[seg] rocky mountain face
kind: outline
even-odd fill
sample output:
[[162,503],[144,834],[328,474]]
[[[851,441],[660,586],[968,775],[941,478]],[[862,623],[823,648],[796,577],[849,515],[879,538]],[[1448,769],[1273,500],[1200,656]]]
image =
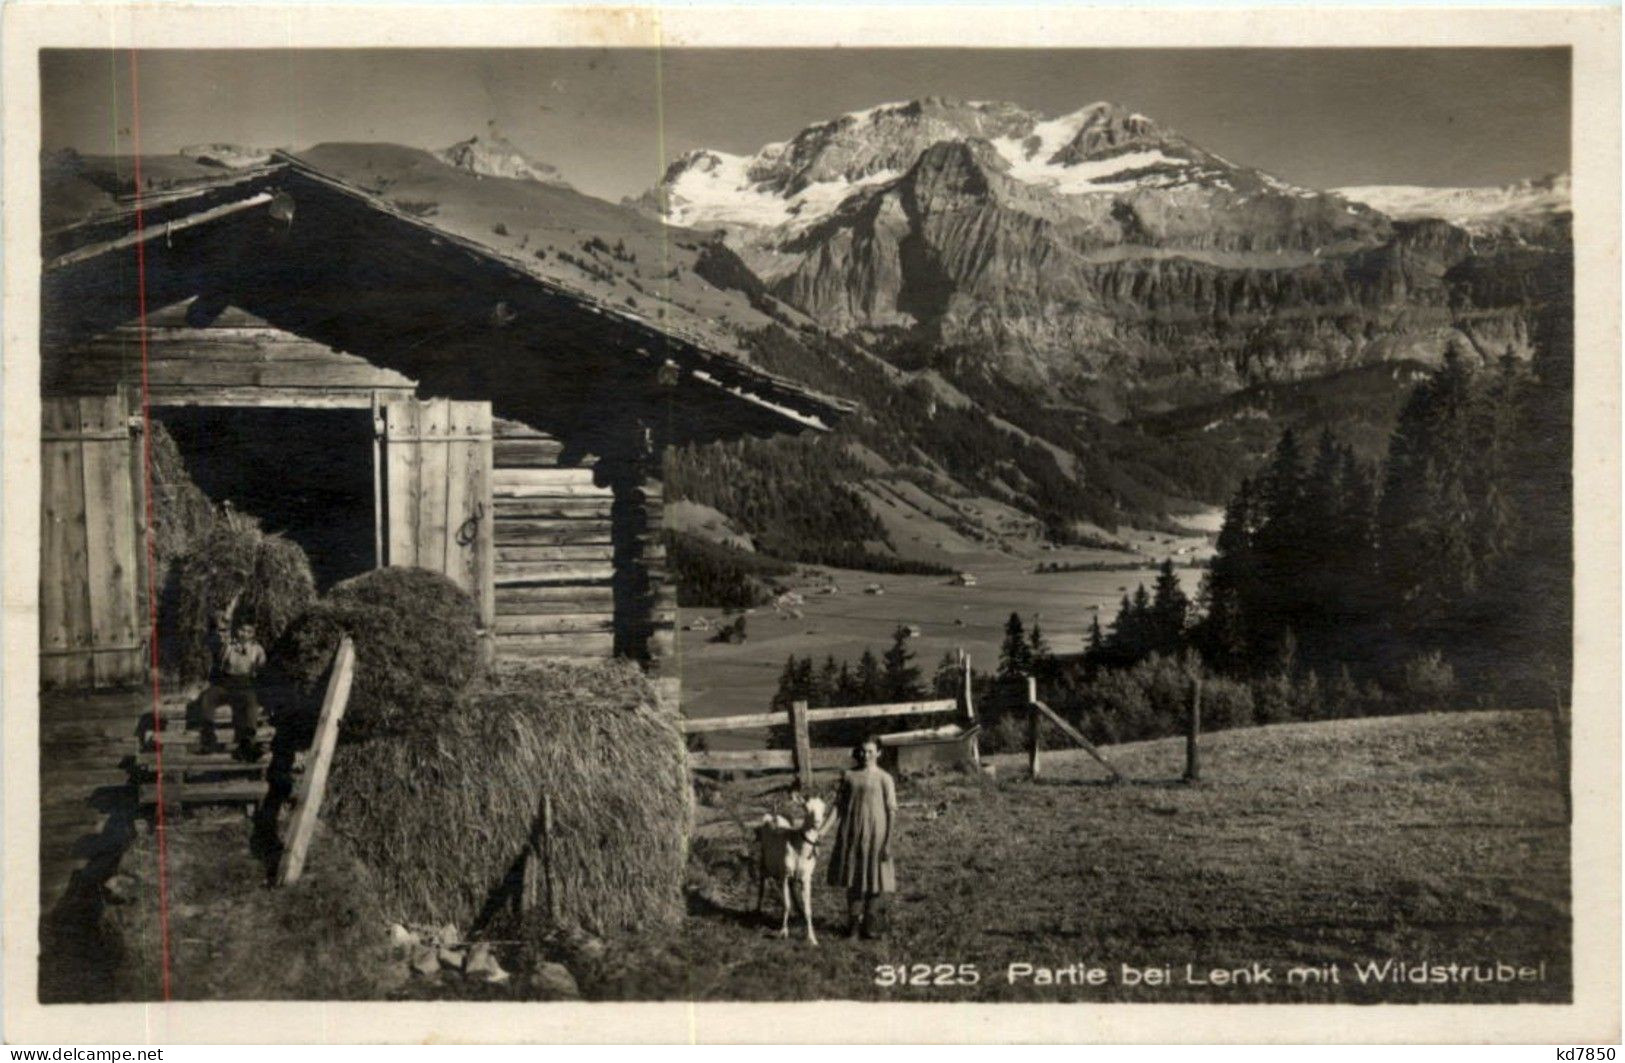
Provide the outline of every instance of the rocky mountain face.
[[[541,277],[818,389],[862,403],[864,412],[786,465],[797,440],[765,440],[692,461],[724,483],[738,479],[740,462],[807,512],[837,512],[855,491],[891,530],[898,558],[958,564],[940,542],[996,543],[1037,533],[1087,542],[1124,524],[1171,529],[1199,504],[1222,504],[1287,427],[1333,430],[1369,460],[1381,459],[1396,410],[1425,367],[1451,348],[1485,363],[1529,352],[1539,316],[1572,298],[1572,256],[1566,178],[1498,190],[1307,190],[1219,156],[1142,116],[1104,103],[1049,119],[1010,104],[920,100],[844,115],[745,157],[697,150],[672,163],[659,188],[634,203],[612,204],[569,189],[551,166],[486,133],[436,153],[393,144],[331,143],[300,151],[306,162],[452,234],[480,242]],[[55,153],[42,159],[42,222],[47,230],[111,210],[135,187],[130,159]],[[142,160],[145,188],[170,189],[257,161],[260,151],[219,144]],[[896,490],[927,492],[931,522],[930,536],[898,514]],[[740,531],[783,539],[786,530],[705,497],[689,498],[722,509]],[[808,542],[800,557],[849,557],[873,543]],[[807,463],[827,472],[824,496],[808,496]]]
[[456,169],[482,177],[496,177],[529,181],[557,187],[570,187],[555,166],[527,155],[500,135],[488,134],[481,136],[477,135],[434,153],[436,157]]
[[[1392,215],[1354,195],[1305,189],[1219,156],[1141,115],[1101,102],[1059,118],[1046,118],[1011,104],[927,99],[843,115],[745,157],[697,150],[676,161],[644,204],[675,224],[718,231],[774,294],[835,331],[886,350],[954,350],[959,368],[1071,401],[1149,410],[1266,381],[1297,380],[1385,360],[1436,361],[1450,345],[1486,360],[1527,352],[1529,314],[1542,303],[1567,297],[1570,277],[1565,185],[1552,181],[1534,196],[1483,195],[1478,224],[1464,227],[1436,217],[1420,195]],[[1364,199],[1393,209],[1397,197],[1363,191]]]

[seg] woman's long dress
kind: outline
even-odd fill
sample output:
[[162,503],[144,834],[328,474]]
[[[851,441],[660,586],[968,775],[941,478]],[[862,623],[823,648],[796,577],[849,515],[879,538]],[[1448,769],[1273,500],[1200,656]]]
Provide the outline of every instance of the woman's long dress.
[[889,853],[882,853],[887,844],[888,824],[897,807],[894,782],[888,772],[877,770],[848,770],[842,777],[837,802],[840,818],[829,866],[829,883],[852,892],[873,894],[896,891],[895,872]]

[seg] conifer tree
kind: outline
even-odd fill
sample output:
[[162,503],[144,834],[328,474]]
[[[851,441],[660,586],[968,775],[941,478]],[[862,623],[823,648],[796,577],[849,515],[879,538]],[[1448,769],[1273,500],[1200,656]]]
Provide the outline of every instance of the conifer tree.
[[1001,678],[1023,677],[1031,674],[1032,668],[1031,650],[1026,638],[1024,626],[1018,613],[1012,611],[1005,626],[1005,633],[1000,653],[999,674]]
[[869,704],[881,702],[884,698],[884,682],[880,664],[870,648],[866,648],[860,658],[855,677],[855,685],[858,699],[856,704]]
[[905,702],[919,699],[924,695],[920,685],[920,669],[913,665],[914,654],[908,649],[909,631],[906,626],[899,626],[894,631],[892,644],[883,655],[882,683],[884,700],[891,702]]
[[1177,653],[1183,644],[1190,608],[1189,598],[1181,588],[1178,576],[1171,559],[1165,559],[1159,570],[1149,610],[1149,647],[1151,651],[1169,655]]
[[1049,678],[1053,675],[1055,662],[1053,652],[1035,617],[1028,634],[1028,652],[1034,674],[1042,678]]
[[796,690],[798,671],[798,663],[795,654],[790,654],[780,675],[776,692],[770,703],[771,708],[778,711],[787,710],[791,703],[797,699]]
[[1215,544],[1215,552],[1202,583],[1204,614],[1200,643],[1210,663],[1221,669],[1239,669],[1248,658],[1248,642],[1246,624],[1246,604],[1253,595],[1253,582],[1256,578],[1256,566],[1253,551],[1253,491],[1251,482],[1244,479],[1227,508],[1223,524]]
[[820,668],[814,683],[810,704],[814,707],[826,707],[836,704],[839,682],[839,669],[831,653]]
[[860,704],[862,700],[858,691],[857,681],[847,662],[842,660],[835,688],[835,695],[832,704],[836,706],[850,706]]
[[955,654],[946,650],[933,675],[932,692],[936,698],[946,698],[958,696],[963,680],[961,666]]
[[1098,658],[1103,650],[1105,643],[1104,636],[1099,621],[1099,615],[1097,611],[1092,617],[1090,627],[1087,635],[1085,652],[1087,657]]

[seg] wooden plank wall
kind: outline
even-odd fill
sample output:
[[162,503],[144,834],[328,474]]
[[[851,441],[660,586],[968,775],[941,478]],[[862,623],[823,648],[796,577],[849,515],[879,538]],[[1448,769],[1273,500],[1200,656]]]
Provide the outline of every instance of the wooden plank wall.
[[40,609],[41,684],[44,689],[73,689],[116,686],[140,681],[147,674],[144,551],[138,548],[143,483],[139,447],[133,445],[127,399],[120,393],[45,399],[42,404],[42,475]]
[[493,502],[492,417],[489,403],[437,399],[421,401],[408,399],[381,402],[376,415],[382,448],[383,503],[382,522],[383,564],[421,567],[444,573],[475,598],[484,629],[491,631],[496,607],[491,591],[494,566],[492,524]]
[[518,422],[498,418],[495,423],[494,455],[496,652],[499,662],[515,665],[539,656],[603,660],[615,652],[615,549],[612,524],[613,490],[595,483],[592,459],[565,465],[560,441]]
[[[148,318],[148,385],[153,405],[203,405],[368,407],[373,391],[398,398],[413,395],[415,382],[399,373],[278,328],[236,307],[225,307],[204,324],[188,323],[195,299],[155,310]],[[138,324],[132,323],[96,337],[69,351],[45,353],[42,367],[43,387],[48,394],[93,394],[110,392],[120,386],[133,390],[141,385],[141,338]]]

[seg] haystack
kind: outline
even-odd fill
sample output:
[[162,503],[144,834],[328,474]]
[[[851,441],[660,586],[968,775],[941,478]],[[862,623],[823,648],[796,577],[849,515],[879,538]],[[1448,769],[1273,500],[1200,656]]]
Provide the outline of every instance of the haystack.
[[161,663],[168,674],[182,683],[207,679],[211,666],[210,639],[217,615],[229,611],[234,622],[252,622],[260,643],[270,646],[315,599],[315,584],[308,558],[297,544],[278,535],[264,533],[255,521],[246,515],[229,513],[217,516],[173,566],[161,598],[160,635]]
[[190,477],[178,446],[162,422],[154,420],[150,435],[154,574],[160,597],[160,664],[169,678],[184,684],[207,678],[211,665],[209,643],[216,615],[224,611],[256,624],[260,641],[269,643],[315,598],[314,583],[308,559],[299,546],[279,536],[265,534],[251,516],[218,509]]
[[214,507],[207,495],[195,484],[188,472],[178,447],[162,421],[152,420],[150,432],[150,440],[153,534],[156,586],[163,587],[172,566],[191,551],[212,530],[215,520]]
[[381,568],[336,585],[327,596],[304,612],[272,650],[271,671],[307,707],[317,702],[341,637],[349,634],[356,649],[356,673],[343,724],[346,741],[386,734],[412,734],[439,729],[457,696],[478,671],[477,614],[472,598],[441,574],[417,568]]
[[[560,925],[606,936],[670,926],[682,915],[681,889],[691,813],[682,741],[676,716],[661,709],[652,688],[636,666],[624,661],[590,665],[550,664],[473,687],[418,737],[391,736],[337,747],[323,818],[370,867],[391,919],[470,927],[506,904],[517,889],[532,912],[547,912],[546,883],[551,882]],[[549,795],[554,820],[548,843],[550,874],[534,862],[528,878],[522,870],[529,846],[540,850],[542,794]]]

